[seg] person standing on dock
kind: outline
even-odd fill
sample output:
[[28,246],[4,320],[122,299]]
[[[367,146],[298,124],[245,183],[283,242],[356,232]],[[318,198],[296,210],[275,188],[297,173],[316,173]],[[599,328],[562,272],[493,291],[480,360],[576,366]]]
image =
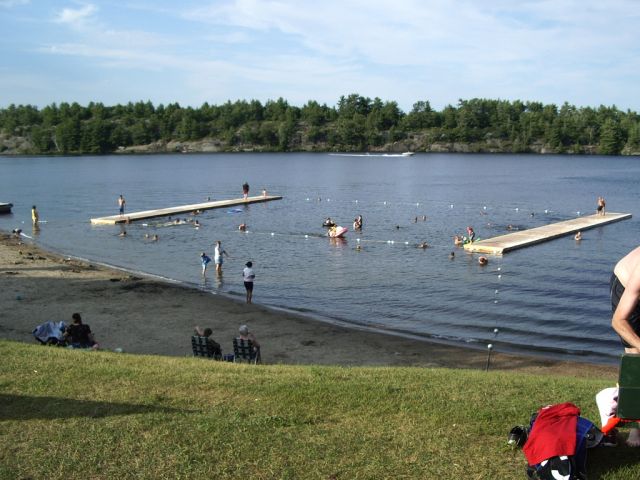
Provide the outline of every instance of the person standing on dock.
[[604,216],[605,214],[605,209],[606,203],[604,197],[600,196],[599,196],[597,200],[597,215]]
[[33,224],[37,226],[39,221],[39,215],[37,210],[36,205],[33,205],[31,211],[32,220]]
[[246,181],[242,186],[243,196],[244,200],[246,200],[248,199],[249,189],[249,185]]
[[221,245],[221,241],[217,240],[214,252],[214,262],[216,267],[216,271],[217,275],[221,275],[222,273],[223,256],[225,255],[228,257],[227,252],[223,249]]
[[126,201],[122,194],[120,194],[118,198],[119,213],[120,215],[124,215],[124,212]]
[[[620,260],[616,265],[610,283],[610,295],[613,313],[612,320],[612,327],[619,336],[625,349],[625,353],[640,354],[640,247],[637,247]],[[633,447],[640,447],[640,430],[635,428],[630,431],[626,444]]]

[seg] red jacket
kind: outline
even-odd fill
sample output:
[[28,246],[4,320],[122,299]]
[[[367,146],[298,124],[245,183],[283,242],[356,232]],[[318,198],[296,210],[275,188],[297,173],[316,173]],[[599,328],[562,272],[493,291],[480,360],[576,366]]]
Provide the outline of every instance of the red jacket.
[[534,423],[530,434],[523,448],[524,453],[529,465],[534,465],[552,457],[565,455],[569,456],[575,454],[576,442],[576,427],[580,409],[572,403],[566,402],[541,408]]

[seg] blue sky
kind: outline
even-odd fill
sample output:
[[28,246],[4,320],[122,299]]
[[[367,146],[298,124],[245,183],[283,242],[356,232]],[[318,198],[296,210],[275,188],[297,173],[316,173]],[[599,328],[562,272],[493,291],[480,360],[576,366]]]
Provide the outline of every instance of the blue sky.
[[299,107],[311,99],[334,106],[341,95],[353,93],[395,101],[407,112],[416,101],[429,100],[437,109],[474,97],[514,100],[518,99],[560,104],[566,101],[578,106],[616,105],[622,109],[640,110],[640,0],[553,0],[547,1],[483,0],[226,0],[206,1],[121,0],[117,1],[0,0],[0,108],[12,103],[42,106],[55,102],[102,102],[108,105],[138,100],[196,106],[245,99],[267,100],[282,97]]

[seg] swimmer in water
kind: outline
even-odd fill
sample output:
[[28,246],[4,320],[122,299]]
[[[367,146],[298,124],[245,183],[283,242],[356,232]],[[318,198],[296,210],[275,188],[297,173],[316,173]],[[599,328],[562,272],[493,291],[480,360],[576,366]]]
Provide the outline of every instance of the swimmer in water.
[[450,252],[449,257],[450,260],[453,260],[455,257],[455,252],[451,251],[453,252]]
[[159,240],[159,237],[156,233],[154,236],[153,234],[152,241],[154,241],[154,242]]
[[127,235],[127,234],[126,230],[123,230],[122,232],[117,235],[120,237],[126,237]]
[[580,241],[582,237],[581,238],[581,233],[579,230],[575,235],[574,237],[575,241]]
[[478,261],[481,266],[484,266],[488,264],[488,260],[487,257],[483,256],[482,256],[480,257],[479,257]]
[[460,246],[458,245],[463,245],[464,241],[464,240],[461,236],[457,235],[455,235],[453,239],[454,241],[454,245]]
[[424,249],[429,248],[429,246],[427,242],[422,242],[417,245],[417,248]]
[[243,223],[239,225],[238,228],[239,231],[244,231],[242,232],[246,231],[247,227],[246,224]]

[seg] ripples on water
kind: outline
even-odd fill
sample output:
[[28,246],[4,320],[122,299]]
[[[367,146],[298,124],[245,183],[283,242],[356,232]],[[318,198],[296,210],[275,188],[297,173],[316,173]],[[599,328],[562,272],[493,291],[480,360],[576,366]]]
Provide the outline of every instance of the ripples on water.
[[[479,267],[476,257],[452,246],[452,236],[472,224],[481,239],[507,233],[507,225],[525,229],[594,212],[596,196],[605,195],[610,211],[634,213],[639,200],[636,188],[621,188],[637,184],[640,169],[635,158],[562,157],[469,155],[418,155],[408,158],[334,157],[322,154],[223,154],[134,157],[0,158],[2,199],[16,204],[14,216],[0,218],[0,229],[29,225],[30,204],[37,204],[44,220],[38,242],[62,252],[176,279],[196,287],[243,296],[241,269],[247,260],[254,259],[256,274],[255,301],[356,323],[365,324],[485,348],[490,341],[499,350],[545,352],[598,361],[613,362],[622,350],[610,327],[608,281],[612,267],[621,256],[634,247],[638,223],[633,219],[585,232],[581,244],[567,237],[490,259],[488,267]],[[264,187],[284,200],[248,206],[237,212],[225,209],[207,211],[198,217],[203,226],[147,227],[137,223],[127,226],[128,237],[118,238],[120,227],[91,227],[89,217],[117,214],[116,196],[124,193],[129,211],[151,209],[240,196],[240,185],[246,180],[256,195]],[[212,253],[212,243],[219,238],[230,254],[221,284],[210,274],[206,284],[200,278],[199,253]],[[330,216],[349,228],[356,214],[364,215],[364,230],[359,233],[350,231],[345,242],[323,238],[322,219]],[[159,243],[144,242],[145,233],[160,235]],[[426,240],[432,247],[421,251],[415,244]],[[237,231],[240,222],[249,225],[248,234]],[[450,251],[457,253],[454,260],[447,258]],[[428,220],[413,222],[423,214]]]

